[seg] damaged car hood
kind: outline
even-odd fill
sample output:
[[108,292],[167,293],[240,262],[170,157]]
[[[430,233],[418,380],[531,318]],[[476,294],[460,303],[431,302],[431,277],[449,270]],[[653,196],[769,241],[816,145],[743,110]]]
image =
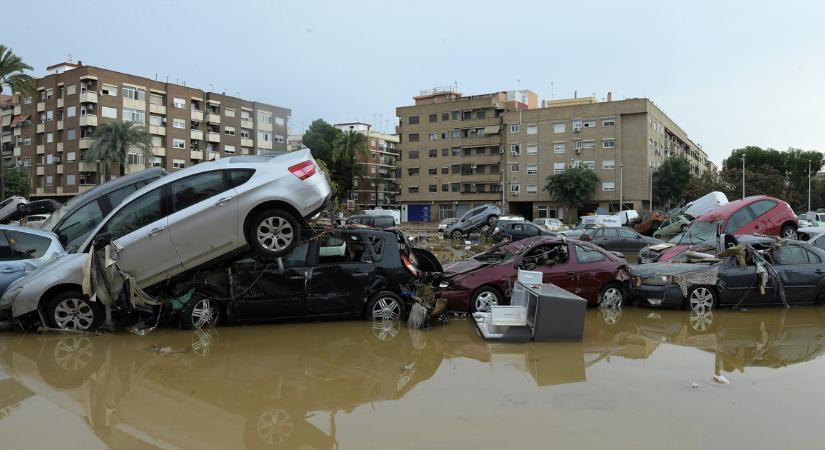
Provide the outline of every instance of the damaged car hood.
[[453,276],[466,273],[473,271],[492,265],[492,263],[488,262],[484,262],[471,259],[457,262],[450,265],[445,268],[445,275],[449,276]]

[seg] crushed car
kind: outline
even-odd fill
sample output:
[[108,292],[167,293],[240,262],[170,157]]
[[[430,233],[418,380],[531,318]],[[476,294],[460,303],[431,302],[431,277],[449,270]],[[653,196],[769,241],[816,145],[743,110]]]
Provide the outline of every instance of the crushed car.
[[48,261],[64,253],[64,249],[56,235],[50,232],[36,229],[7,225],[0,225],[0,293],[5,292],[13,282],[31,272]]

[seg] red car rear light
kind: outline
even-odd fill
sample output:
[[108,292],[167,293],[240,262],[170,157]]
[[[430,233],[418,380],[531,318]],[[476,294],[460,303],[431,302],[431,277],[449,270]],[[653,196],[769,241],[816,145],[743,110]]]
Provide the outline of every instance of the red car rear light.
[[316,166],[311,160],[307,160],[297,164],[293,165],[288,168],[289,171],[301,180],[305,180],[312,176],[316,173]]
[[406,255],[402,255],[401,258],[402,262],[404,266],[414,277],[418,277],[419,276],[419,272],[416,266],[412,262]]

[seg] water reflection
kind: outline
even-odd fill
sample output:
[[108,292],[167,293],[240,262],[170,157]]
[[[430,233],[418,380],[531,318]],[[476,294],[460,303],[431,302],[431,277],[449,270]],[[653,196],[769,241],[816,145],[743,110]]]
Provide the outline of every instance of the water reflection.
[[[667,346],[687,347],[714,355],[713,372],[745,371],[749,367],[777,368],[808,361],[822,354],[825,341],[825,311],[813,308],[755,310],[747,313],[723,311],[697,318],[683,311],[657,311],[627,308],[623,309],[589,309],[583,342],[566,344],[535,343],[517,344],[490,343],[479,338],[469,321],[457,320],[430,330],[410,330],[398,323],[345,322],[228,328],[192,333],[164,329],[143,337],[126,334],[96,336],[76,335],[5,335],[0,344],[0,424],[33,407],[35,397],[80,419],[87,439],[112,448],[333,448],[337,446],[337,418],[362,406],[387,401],[403,401],[409,393],[435,376],[446,361],[471,361],[499,373],[499,369],[525,373],[533,389],[585,382],[592,368],[614,358],[645,359]],[[496,389],[495,377],[489,377],[489,389]]]

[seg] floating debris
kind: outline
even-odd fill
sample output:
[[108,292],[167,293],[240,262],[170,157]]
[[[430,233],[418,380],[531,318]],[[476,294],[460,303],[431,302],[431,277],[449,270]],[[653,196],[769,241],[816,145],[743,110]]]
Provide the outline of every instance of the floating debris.
[[713,376],[713,381],[719,384],[727,385],[731,382],[726,378],[723,376],[718,374]]

